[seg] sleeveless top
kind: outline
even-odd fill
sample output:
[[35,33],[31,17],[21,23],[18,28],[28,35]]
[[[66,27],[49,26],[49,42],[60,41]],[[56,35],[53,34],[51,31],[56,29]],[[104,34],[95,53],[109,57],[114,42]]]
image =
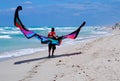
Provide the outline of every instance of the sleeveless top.
[[48,35],[48,37],[55,37],[53,36],[57,33],[53,32],[49,32]]

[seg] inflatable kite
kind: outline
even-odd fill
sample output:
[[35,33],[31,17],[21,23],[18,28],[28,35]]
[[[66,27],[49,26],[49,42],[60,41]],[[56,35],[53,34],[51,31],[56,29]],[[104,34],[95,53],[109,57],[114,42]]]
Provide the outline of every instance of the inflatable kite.
[[18,12],[23,9],[22,8],[21,6],[18,6],[16,9],[14,17],[14,25],[21,30],[21,31],[25,36],[25,37],[29,39],[33,37],[35,37],[40,40],[42,44],[47,44],[52,43],[50,44],[60,45],[62,40],[67,38],[74,39],[77,37],[81,29],[85,24],[87,22],[84,21],[80,26],[80,27],[71,33],[63,36],[58,37],[58,39],[53,39],[42,35],[38,34],[33,31],[27,29],[22,23],[19,17],[19,16]]

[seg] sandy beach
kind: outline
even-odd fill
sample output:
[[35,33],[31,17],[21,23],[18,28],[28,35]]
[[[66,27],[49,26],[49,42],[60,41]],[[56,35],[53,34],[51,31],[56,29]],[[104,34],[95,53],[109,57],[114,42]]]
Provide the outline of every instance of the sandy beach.
[[113,31],[114,34],[109,36],[102,37],[90,40],[90,41],[79,43],[75,45],[71,45],[62,47],[58,47],[56,51],[55,52],[55,57],[53,58],[47,58],[48,54],[48,52],[46,51],[36,53],[28,56],[24,56],[11,59],[0,62],[0,81],[120,81],[120,68],[119,70],[120,64],[120,45],[119,43],[120,39],[120,35],[119,30]]

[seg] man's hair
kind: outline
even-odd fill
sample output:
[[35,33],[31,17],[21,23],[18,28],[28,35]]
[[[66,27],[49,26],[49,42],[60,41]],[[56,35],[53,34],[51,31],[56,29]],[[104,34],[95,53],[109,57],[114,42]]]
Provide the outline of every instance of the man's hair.
[[56,29],[52,28],[51,27],[51,31],[54,31]]

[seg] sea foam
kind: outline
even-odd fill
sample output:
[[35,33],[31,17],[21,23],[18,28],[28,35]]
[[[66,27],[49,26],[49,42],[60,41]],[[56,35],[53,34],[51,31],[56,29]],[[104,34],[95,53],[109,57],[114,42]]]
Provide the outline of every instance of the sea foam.
[[0,39],[8,39],[13,38],[9,35],[0,35]]

